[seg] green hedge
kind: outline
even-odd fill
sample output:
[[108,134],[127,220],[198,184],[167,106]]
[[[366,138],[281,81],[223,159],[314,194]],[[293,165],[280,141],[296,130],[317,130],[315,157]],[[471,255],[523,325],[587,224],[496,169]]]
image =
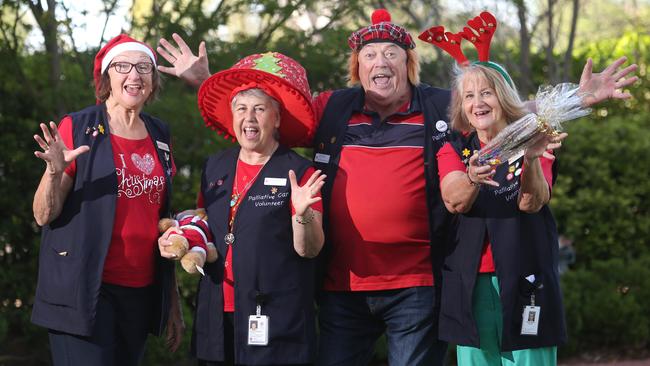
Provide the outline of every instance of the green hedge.
[[618,258],[600,261],[594,261],[590,267],[567,272],[562,278],[562,282],[569,338],[569,343],[560,349],[561,356],[569,356],[588,351],[608,350],[630,355],[640,354],[642,350],[647,350],[650,340],[650,309],[648,302],[650,295],[650,255],[645,255],[639,258],[626,261]]

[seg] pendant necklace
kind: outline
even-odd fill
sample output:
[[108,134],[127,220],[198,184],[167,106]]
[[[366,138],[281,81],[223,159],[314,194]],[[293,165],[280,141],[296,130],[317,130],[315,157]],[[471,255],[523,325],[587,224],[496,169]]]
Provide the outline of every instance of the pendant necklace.
[[238,170],[236,167],[235,177],[235,181],[233,191],[230,202],[231,212],[231,217],[229,221],[228,226],[229,232],[224,236],[224,240],[227,245],[231,245],[235,242],[235,237],[233,231],[233,227],[236,215],[238,208],[241,203],[242,194],[247,192],[247,191],[256,179],[263,169],[266,162],[265,162],[256,174],[244,187],[241,192],[238,189],[238,181],[237,176]]

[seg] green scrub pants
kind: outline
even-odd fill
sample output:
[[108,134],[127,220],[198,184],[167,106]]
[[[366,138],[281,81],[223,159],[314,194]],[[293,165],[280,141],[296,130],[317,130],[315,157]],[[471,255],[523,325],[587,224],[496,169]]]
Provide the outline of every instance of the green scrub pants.
[[480,342],[480,348],[465,346],[457,346],[457,361],[459,366],[557,366],[557,347],[550,347],[527,349],[505,352],[501,352],[502,326],[503,326],[502,307],[499,295],[500,291],[497,276],[491,273],[478,275],[473,294],[473,312],[479,332]]

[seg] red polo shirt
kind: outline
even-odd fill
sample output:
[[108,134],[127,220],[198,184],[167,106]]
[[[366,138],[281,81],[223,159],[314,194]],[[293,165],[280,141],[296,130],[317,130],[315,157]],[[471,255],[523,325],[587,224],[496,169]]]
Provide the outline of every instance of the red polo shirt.
[[[424,117],[420,107],[413,102],[405,104],[397,113],[380,122],[377,113],[366,111],[364,106],[356,106],[350,119],[340,155],[339,165],[332,189],[329,218],[330,222],[331,254],[323,288],[332,291],[350,291],[381,290],[434,285],[430,256],[430,242],[426,201],[424,162]],[[319,120],[331,93],[319,94],[313,102]]]

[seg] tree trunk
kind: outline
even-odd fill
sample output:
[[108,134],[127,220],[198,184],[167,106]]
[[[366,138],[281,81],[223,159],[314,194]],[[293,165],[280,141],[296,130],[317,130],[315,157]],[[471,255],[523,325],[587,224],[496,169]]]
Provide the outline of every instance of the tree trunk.
[[555,38],[553,32],[554,14],[554,10],[555,0],[548,0],[547,25],[547,29],[548,43],[546,49],[547,75],[547,79],[548,83],[553,84],[557,83],[558,77],[558,67],[557,62],[554,57]]
[[[411,35],[415,37],[423,30],[435,25],[441,25],[441,12],[442,6],[439,0],[429,0],[424,5],[421,1],[402,3],[398,8],[404,12],[413,24]],[[432,79],[441,82],[449,80],[449,72],[450,68],[446,65],[451,64],[444,62],[447,56],[439,47],[433,47],[439,67],[436,67]],[[422,12],[418,12],[421,8]]]
[[573,58],[572,59],[572,54],[573,50],[578,18],[579,14],[580,2],[579,0],[573,0],[573,9],[571,21],[571,27],[569,36],[567,49],[564,58],[563,66],[562,81],[568,81],[570,76]]
[[526,98],[533,90],[533,84],[530,78],[531,73],[530,58],[530,35],[526,21],[527,15],[527,10],[524,0],[514,1],[517,8],[520,25],[519,35],[520,39],[520,57],[519,68],[521,79],[518,85],[520,93]]
[[[2,52],[4,58],[9,57],[9,61],[15,68],[15,76],[24,88],[31,100],[38,100],[42,97],[38,90],[34,89],[33,85],[25,74],[19,53],[19,48],[18,43],[21,42],[17,33],[18,24],[22,22],[22,16],[20,13],[20,7],[19,3],[14,5],[7,5],[2,11],[6,11],[10,10],[14,13],[0,21],[0,34],[4,42]],[[13,23],[8,23],[8,21],[12,21]],[[6,18],[7,23],[4,22]]]
[[55,16],[56,0],[47,0],[47,11],[44,10],[40,2],[29,1],[29,6],[43,35],[46,52],[50,67],[49,74],[49,78],[52,88],[52,92],[51,96],[57,117],[61,117],[65,114],[66,110],[64,101],[60,97],[60,87],[61,65],[60,67],[61,56],[59,52],[58,39],[58,23]]

